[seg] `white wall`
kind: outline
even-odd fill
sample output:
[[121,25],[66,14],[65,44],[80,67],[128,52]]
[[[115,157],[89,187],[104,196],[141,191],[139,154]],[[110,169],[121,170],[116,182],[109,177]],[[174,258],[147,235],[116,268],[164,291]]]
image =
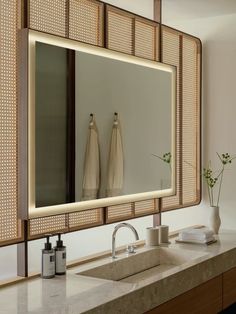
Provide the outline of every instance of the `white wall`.
[[[210,158],[214,161],[215,151],[223,152],[228,151],[236,154],[235,134],[236,130],[235,118],[236,116],[236,86],[235,82],[236,64],[236,17],[235,15],[196,20],[182,21],[165,21],[165,11],[163,17],[164,23],[197,36],[203,40],[203,86],[204,90],[203,97],[203,111],[204,162]],[[77,257],[110,248],[111,244],[111,236],[113,225],[96,228],[71,234],[65,236],[65,242],[68,247],[69,260]],[[206,224],[208,220],[209,211],[205,197],[204,200],[200,206],[183,209],[163,214],[163,224],[169,224],[171,229],[177,229],[188,225],[197,224]],[[236,192],[235,194],[236,161],[232,166],[232,171],[226,173],[221,202],[221,209],[222,227],[227,228],[236,229]],[[148,17],[152,17],[152,0],[134,0],[111,0],[107,2],[132,10],[138,14],[142,14]],[[15,251],[15,247],[10,247],[0,250],[0,277],[12,275],[14,271]],[[32,270],[39,270],[40,258],[40,250],[42,246],[42,241],[35,241],[30,244],[30,265]],[[152,225],[152,217],[145,217],[131,222],[137,229],[143,239],[145,235],[145,227]],[[127,243],[127,239],[132,240],[132,236],[129,231],[121,230],[118,236],[118,244]]]

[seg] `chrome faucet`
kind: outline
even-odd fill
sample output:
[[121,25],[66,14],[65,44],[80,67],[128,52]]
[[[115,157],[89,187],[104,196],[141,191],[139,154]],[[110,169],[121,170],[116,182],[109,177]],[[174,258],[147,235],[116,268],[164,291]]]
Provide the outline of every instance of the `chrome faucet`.
[[[127,227],[127,228],[131,229],[135,236],[136,240],[139,240],[139,238],[138,234],[136,230],[131,224],[127,223],[121,223],[117,225],[114,230],[112,236],[112,258],[115,259],[116,257],[115,253],[116,247],[115,249],[116,234],[119,229],[123,227]],[[133,249],[128,251],[131,253],[134,253],[134,250]]]

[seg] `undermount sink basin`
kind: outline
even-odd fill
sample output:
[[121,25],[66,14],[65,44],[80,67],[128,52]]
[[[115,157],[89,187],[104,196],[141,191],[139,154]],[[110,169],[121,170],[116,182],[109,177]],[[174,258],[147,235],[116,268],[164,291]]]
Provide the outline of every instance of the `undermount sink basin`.
[[106,259],[102,265],[77,273],[77,275],[83,275],[103,279],[117,281],[132,282],[136,282],[153,275],[162,273],[176,267],[203,257],[206,253],[199,252],[182,249],[171,248],[165,247],[159,247],[155,248],[145,248],[141,249],[136,253],[128,256],[124,254],[114,260],[110,259]]

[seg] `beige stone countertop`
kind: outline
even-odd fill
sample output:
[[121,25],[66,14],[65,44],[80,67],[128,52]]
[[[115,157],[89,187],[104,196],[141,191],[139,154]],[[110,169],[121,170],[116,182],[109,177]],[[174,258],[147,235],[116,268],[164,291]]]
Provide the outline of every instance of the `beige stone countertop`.
[[[125,279],[118,281],[107,280],[79,275],[76,273],[101,265],[106,264],[111,262],[111,258],[104,258],[98,261],[92,262],[69,270],[65,276],[59,276],[52,279],[44,279],[38,278],[32,279],[6,287],[0,288],[0,314],[25,314],[30,313],[41,314],[62,314],[95,313],[107,314],[120,313],[134,314],[143,313],[167,301],[236,266],[236,231],[231,231],[221,231],[217,238],[217,242],[208,246],[192,244],[176,244],[174,238],[168,247],[185,254],[195,254],[196,258],[176,266],[160,270],[161,268],[155,267],[147,271],[133,276],[127,281]],[[142,252],[149,249],[144,247],[138,250]]]

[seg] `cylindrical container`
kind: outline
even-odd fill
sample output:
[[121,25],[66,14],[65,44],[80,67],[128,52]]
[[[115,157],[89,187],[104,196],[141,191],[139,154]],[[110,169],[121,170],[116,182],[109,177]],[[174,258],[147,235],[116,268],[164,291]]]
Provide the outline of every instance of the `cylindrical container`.
[[54,249],[55,251],[55,271],[56,275],[64,275],[66,272],[66,248],[63,244],[63,242],[61,239],[61,234],[58,234],[58,239],[57,244]]
[[161,225],[160,227],[159,225],[160,235],[160,243],[169,243],[169,226],[165,225]]
[[50,242],[49,241],[49,236],[47,236],[47,242],[45,243],[45,247],[42,251],[42,278],[49,279],[49,278],[53,278],[55,275],[55,254],[54,250],[53,250]]
[[146,245],[149,246],[158,246],[160,242],[159,239],[159,228],[157,227],[150,227],[146,229]]
[[211,206],[211,213],[209,222],[210,226],[210,229],[214,231],[215,234],[218,234],[219,233],[220,225],[221,225],[221,221],[219,213],[219,206]]

